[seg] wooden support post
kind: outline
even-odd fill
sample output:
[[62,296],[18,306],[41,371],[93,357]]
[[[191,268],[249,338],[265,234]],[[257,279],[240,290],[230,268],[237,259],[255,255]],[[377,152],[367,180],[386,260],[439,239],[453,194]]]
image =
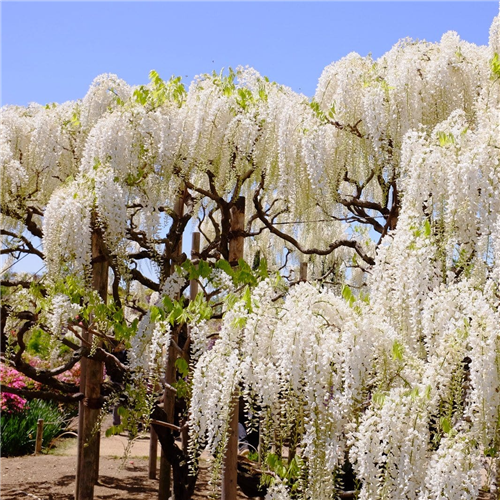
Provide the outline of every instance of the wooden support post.
[[[161,455],[159,477],[159,485],[158,500],[169,500],[172,491],[171,470],[171,466],[162,450]],[[175,361],[178,356],[171,342],[168,351],[167,364],[165,372],[165,381],[168,387],[174,386],[176,380],[176,372]],[[164,410],[167,416],[167,421],[173,424],[175,415],[175,403],[176,395],[174,391],[166,389],[163,398]],[[167,275],[174,273],[176,259],[180,257],[182,253],[182,239],[181,237],[176,247],[172,250],[171,257],[171,265]],[[183,217],[185,194],[183,191],[178,197],[174,206],[174,211],[178,218]],[[176,334],[172,331],[172,339],[176,344],[178,339]]]
[[[82,375],[81,386],[84,390],[85,397],[83,402],[80,406],[79,428],[76,489],[75,500],[93,500],[94,492],[94,486],[98,479],[100,443],[100,434],[97,430],[100,411],[101,386],[103,378],[103,363],[87,357],[82,365]],[[98,230],[94,230],[92,237],[92,281],[93,289],[97,291],[103,301],[107,302],[108,271],[109,266],[103,250],[104,246],[102,236]],[[83,338],[91,345],[93,341],[92,334],[86,331]]]
[[306,282],[308,277],[308,263],[306,262],[302,262],[300,265],[300,274],[299,281],[302,282]]
[[43,438],[44,420],[42,419],[38,419],[37,424],[37,428],[35,446],[35,455],[41,453],[42,447]]
[[229,261],[232,266],[237,266],[239,258],[244,258],[244,238],[243,234],[238,234],[244,230],[245,218],[245,197],[239,197],[235,204],[231,210],[231,232],[232,234],[229,241]]
[[[238,391],[236,388],[232,403],[232,416],[230,420],[228,435],[228,440],[224,464],[222,483],[221,500],[235,500],[237,497],[237,471],[238,449],[238,427],[239,405]],[[244,230],[245,218],[245,198],[241,196],[231,210],[231,228],[232,236],[229,242],[229,261],[232,266],[238,265],[238,260],[244,257],[244,239],[243,235],[238,233]]]
[[[158,500],[169,500],[172,488],[171,473],[171,466],[162,448],[160,463]],[[175,409],[175,399],[176,395],[174,391],[167,388],[164,393],[163,403],[168,423],[174,423]],[[175,381],[176,371],[175,364],[176,354],[174,350],[169,348],[165,379],[168,385],[167,387],[171,387]]]
[[[191,261],[195,260],[200,250],[200,232],[193,232],[192,237]],[[195,300],[199,290],[199,285],[197,280],[190,280],[190,299],[191,301]]]
[[150,443],[149,452],[148,475],[149,479],[156,479],[157,465],[157,455],[158,437],[154,429],[153,424],[150,427]]
[[[83,399],[79,403],[78,425],[77,446],[77,466],[75,492],[75,500],[81,500],[80,492],[81,488],[80,484],[81,482],[81,474],[80,472],[82,468],[83,458],[83,449],[85,444],[84,425],[85,408]],[[80,361],[80,392],[85,394],[85,390],[87,367],[87,358],[82,357]],[[84,333],[84,338],[88,337]]]

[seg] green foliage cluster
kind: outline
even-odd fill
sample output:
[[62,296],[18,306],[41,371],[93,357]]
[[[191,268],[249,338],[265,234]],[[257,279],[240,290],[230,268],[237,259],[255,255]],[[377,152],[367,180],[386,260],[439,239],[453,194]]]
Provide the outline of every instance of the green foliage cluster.
[[[141,105],[149,105],[151,109],[155,109],[168,102],[175,101],[179,107],[183,104],[187,94],[184,86],[181,82],[182,78],[172,76],[168,82],[164,81],[154,69],[149,73],[150,85],[146,87],[142,85],[135,90],[133,96],[135,101]],[[126,104],[117,97],[117,103],[121,105]]]
[[33,400],[21,412],[7,413],[3,413],[0,417],[0,456],[20,456],[33,453],[35,449],[36,432],[38,419],[44,419],[44,428],[43,433],[42,448],[48,446],[54,438],[63,432],[67,425],[67,421],[70,415],[67,410],[61,410],[57,404],[49,401]]
[[299,490],[301,473],[305,466],[304,460],[298,456],[294,456],[291,460],[286,461],[276,453],[269,453],[265,459],[265,465],[269,472],[269,473],[263,475],[262,482],[269,487],[275,480],[277,478],[289,485],[292,496]]

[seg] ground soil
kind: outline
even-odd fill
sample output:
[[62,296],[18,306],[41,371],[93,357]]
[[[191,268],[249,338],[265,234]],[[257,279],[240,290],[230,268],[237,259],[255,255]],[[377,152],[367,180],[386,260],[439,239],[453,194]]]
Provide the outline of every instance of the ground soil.
[[[70,434],[58,440],[50,450],[43,450],[42,454],[35,456],[11,457],[2,457],[0,462],[1,472],[0,499],[5,500],[74,500],[76,461],[76,438]],[[101,452],[99,470],[99,481],[95,488],[94,496],[95,500],[155,500],[158,495],[158,480],[148,479],[148,466],[149,440],[147,436],[135,440],[129,454],[124,459],[124,452],[128,442],[126,436],[101,437]],[[209,499],[211,491],[208,482],[207,460],[202,461],[194,500]],[[239,493],[238,500],[246,499],[247,497]]]

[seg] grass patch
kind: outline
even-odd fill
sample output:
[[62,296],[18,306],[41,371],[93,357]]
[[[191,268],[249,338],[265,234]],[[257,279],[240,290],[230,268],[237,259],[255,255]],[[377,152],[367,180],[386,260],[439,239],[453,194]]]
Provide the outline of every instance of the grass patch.
[[67,418],[55,403],[49,401],[33,400],[22,410],[11,413],[3,413],[0,417],[0,456],[19,456],[33,453],[35,449],[36,432],[38,419],[44,419],[44,425],[42,447],[48,446],[50,442],[66,428]]

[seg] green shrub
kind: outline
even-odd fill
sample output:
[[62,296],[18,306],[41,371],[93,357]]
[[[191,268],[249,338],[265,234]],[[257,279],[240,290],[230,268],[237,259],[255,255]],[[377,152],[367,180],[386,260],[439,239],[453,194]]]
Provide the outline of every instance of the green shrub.
[[31,333],[27,342],[26,346],[27,352],[33,355],[39,356],[44,359],[48,359],[50,355],[50,346],[51,336],[41,328],[34,328]]
[[0,417],[0,456],[18,456],[33,453],[35,449],[35,443],[38,419],[44,419],[44,424],[42,446],[48,446],[52,439],[62,432],[66,426],[67,416],[58,408],[57,403],[39,400],[33,400],[21,411],[10,413],[3,413]]

